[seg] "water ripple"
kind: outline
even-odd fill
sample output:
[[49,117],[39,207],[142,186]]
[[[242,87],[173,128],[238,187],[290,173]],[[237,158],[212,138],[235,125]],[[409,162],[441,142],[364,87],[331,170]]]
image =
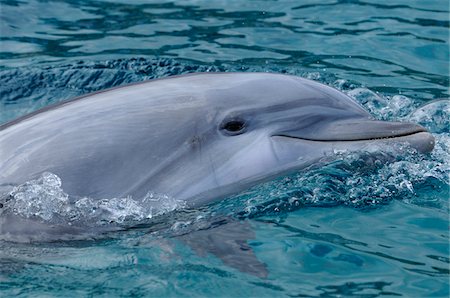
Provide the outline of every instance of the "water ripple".
[[[68,2],[55,0],[48,3],[36,0],[22,2],[6,1],[2,6],[2,17],[6,19],[1,25],[3,47],[0,52],[0,60],[4,66],[15,66],[26,61],[34,63],[73,59],[98,59],[129,56],[164,57],[188,59],[195,62],[221,64],[225,62],[281,63],[292,66],[301,65],[304,70],[322,69],[341,72],[341,77],[357,79],[362,83],[382,88],[390,78],[398,78],[396,88],[402,88],[413,93],[426,93],[439,86],[441,97],[448,96],[448,35],[448,13],[443,7],[429,8],[433,5],[381,4],[359,1],[336,1],[320,4],[314,3],[298,6],[297,1],[274,2],[254,1],[244,4],[232,0],[225,5],[219,1],[188,1],[181,4],[163,2],[130,4],[125,2],[82,1]],[[363,70],[370,71],[370,76],[382,78],[377,80],[368,80]],[[430,65],[431,58],[442,62]],[[52,11],[43,8],[52,5]],[[337,8],[345,14],[335,13]]]

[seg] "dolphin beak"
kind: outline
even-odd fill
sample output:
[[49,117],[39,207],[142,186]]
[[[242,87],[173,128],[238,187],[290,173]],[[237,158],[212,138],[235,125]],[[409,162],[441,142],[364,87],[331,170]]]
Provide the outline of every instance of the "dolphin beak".
[[368,119],[352,119],[350,120],[340,120],[329,122],[326,124],[317,124],[307,129],[304,128],[288,130],[277,134],[279,136],[289,137],[311,141],[330,142],[349,142],[377,140],[407,142],[414,148],[420,152],[426,153],[432,151],[435,141],[433,136],[423,127],[416,124],[404,122],[391,122]]

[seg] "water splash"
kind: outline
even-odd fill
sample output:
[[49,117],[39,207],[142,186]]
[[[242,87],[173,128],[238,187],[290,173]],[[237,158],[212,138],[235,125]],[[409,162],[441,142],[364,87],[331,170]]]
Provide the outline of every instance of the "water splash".
[[10,192],[9,199],[4,206],[5,210],[10,209],[13,213],[22,215],[27,218],[34,217],[39,217],[46,221],[52,221],[55,214],[66,214],[70,211],[68,195],[61,190],[61,181],[59,177],[50,173],[43,173],[42,176],[35,180],[30,181],[16,187]]
[[[347,94],[363,105],[368,111],[379,119],[386,120],[391,120],[394,118],[402,118],[414,111],[417,107],[417,103],[415,103],[413,99],[403,95],[398,95],[386,96],[366,88],[358,87],[347,91]],[[338,89],[346,92],[337,84]]]
[[442,100],[438,100],[427,104],[417,109],[410,114],[406,119],[412,122],[420,124],[428,128],[430,131],[438,133],[450,133],[450,100],[446,99]]
[[12,214],[28,219],[32,219],[51,224],[62,224],[82,226],[97,226],[113,224],[126,225],[155,217],[174,210],[185,207],[185,202],[170,197],[166,195],[149,192],[145,197],[139,199],[130,197],[104,199],[96,200],[86,197],[78,198],[70,197],[62,188],[62,183],[60,178],[53,173],[45,172],[38,178],[15,187],[4,199],[2,211],[3,215]]

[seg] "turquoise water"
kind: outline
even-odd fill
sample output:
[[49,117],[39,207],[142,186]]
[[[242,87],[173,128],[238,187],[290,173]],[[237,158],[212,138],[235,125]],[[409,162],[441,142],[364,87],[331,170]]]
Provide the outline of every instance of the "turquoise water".
[[[407,120],[422,124],[435,134],[437,144],[432,154],[422,155],[408,152],[387,163],[367,162],[365,155],[343,155],[328,165],[266,183],[215,205],[201,209],[175,211],[148,222],[139,222],[139,227],[95,238],[47,243],[13,243],[0,240],[0,296],[122,296],[317,297],[449,297],[449,159],[450,155],[449,50],[449,5],[447,1],[315,1],[249,1],[191,0],[175,2],[151,1],[2,1],[0,8],[0,123],[5,122],[49,104],[97,90],[137,81],[199,71],[268,71],[299,75],[333,86],[352,96],[377,118],[391,120]],[[213,254],[202,253],[189,243],[189,237],[214,242],[214,238],[205,239],[205,232],[219,236],[225,231],[230,240],[241,241],[244,234],[259,263],[265,265],[268,275],[262,278],[226,264]],[[115,211],[133,217],[137,211],[115,205]],[[234,231],[237,223],[241,233]]]

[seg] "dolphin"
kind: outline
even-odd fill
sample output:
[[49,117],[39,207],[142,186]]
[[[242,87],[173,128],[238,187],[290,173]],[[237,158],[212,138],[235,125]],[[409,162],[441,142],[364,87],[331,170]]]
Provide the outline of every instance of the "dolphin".
[[[186,203],[187,207],[195,208],[242,191],[258,183],[314,165],[319,165],[340,151],[361,151],[378,152],[397,144],[405,144],[421,152],[430,152],[434,145],[434,137],[422,127],[411,123],[377,121],[351,98],[335,89],[300,77],[266,73],[199,73],[149,81],[97,92],[45,108],[0,126],[0,240],[19,242],[82,239],[110,230],[106,227],[93,227],[43,221],[32,216],[24,217],[7,210],[8,200],[13,200],[11,190],[49,173],[58,177],[65,194],[74,198],[89,198],[95,200],[131,197],[138,200],[146,197],[149,192],[163,194]],[[211,228],[204,228],[176,237],[200,255],[212,254],[220,258],[224,264],[260,277],[266,277],[268,273],[266,265],[260,262],[246,241],[255,237],[248,223],[226,218],[214,221]],[[154,201],[155,208],[164,208],[164,202]]]
[[[0,240],[24,242],[72,239],[74,234],[84,237],[85,227],[56,223],[50,223],[5,212],[1,198],[7,198],[12,189],[48,173],[59,177],[65,194],[74,198],[89,198],[95,200],[130,197],[140,200],[150,192],[160,194],[185,202],[187,207],[195,208],[242,191],[258,183],[314,165],[319,165],[339,151],[364,151],[377,152],[397,144],[405,144],[421,152],[430,152],[434,145],[434,137],[422,127],[411,123],[377,121],[350,97],[331,87],[300,77],[267,73],[200,73],[147,81],[102,91],[44,108],[0,126]],[[246,223],[232,221],[228,218],[215,225],[214,230],[204,229],[177,237],[200,255],[210,253],[220,258],[225,264],[244,272],[263,277],[268,275],[266,266],[260,262],[245,241],[255,236]],[[98,227],[89,232],[101,233],[109,229]],[[165,202],[154,201],[155,208],[162,208]]]
[[241,191],[257,183],[307,167],[340,150],[381,150],[390,144],[405,143],[421,152],[432,151],[435,139],[425,128],[411,123],[379,121],[375,119],[350,97],[331,87],[299,77],[272,73],[198,73],[142,82],[101,91],[44,108],[0,126],[0,187],[15,186],[31,180],[47,171],[60,177],[64,191],[71,196],[97,199],[124,197],[140,198],[151,192],[164,194],[186,202],[189,207],[196,207]]

